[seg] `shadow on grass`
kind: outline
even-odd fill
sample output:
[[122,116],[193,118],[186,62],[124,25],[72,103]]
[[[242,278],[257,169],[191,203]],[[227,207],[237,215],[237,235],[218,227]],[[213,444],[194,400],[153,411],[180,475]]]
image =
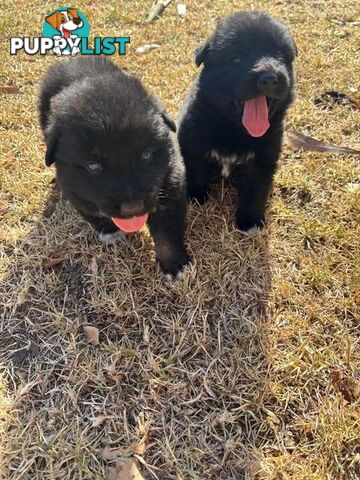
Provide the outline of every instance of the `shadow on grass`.
[[[144,438],[146,443],[144,478],[177,479],[237,479],[254,477],[259,470],[257,453],[264,442],[268,442],[266,422],[267,415],[263,400],[267,392],[268,374],[266,329],[268,296],[271,288],[267,233],[263,232],[251,237],[240,234],[233,228],[233,194],[227,190],[216,193],[205,207],[190,207],[188,243],[195,262],[179,282],[165,283],[154,263],[152,243],[146,234],[128,237],[124,243],[110,248],[99,244],[90,230],[54,193],[49,197],[43,216],[28,236],[5,248],[12,262],[0,286],[0,312],[1,316],[0,349],[3,371],[10,399],[5,425],[5,478],[88,479],[103,478],[106,466],[98,454],[104,444],[125,446]],[[96,326],[100,332],[100,343],[96,348],[87,343],[82,330],[84,322]]]

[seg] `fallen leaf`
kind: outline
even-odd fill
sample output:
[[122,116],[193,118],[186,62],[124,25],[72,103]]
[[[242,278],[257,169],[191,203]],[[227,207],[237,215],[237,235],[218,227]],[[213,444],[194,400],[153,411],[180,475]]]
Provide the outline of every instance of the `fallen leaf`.
[[148,22],[152,22],[156,19],[160,17],[164,11],[170,4],[173,0],[162,0],[153,5],[150,9],[147,20]]
[[143,456],[145,453],[145,441],[140,441],[142,442],[136,442],[134,443],[129,447],[128,448],[129,451],[137,455]]
[[96,327],[88,325],[84,325],[83,327],[83,331],[85,335],[86,339],[91,345],[95,346],[99,345],[99,331]]
[[331,374],[331,380],[333,385],[335,389],[341,393],[346,401],[350,403],[356,401],[360,399],[360,381],[351,377],[344,375],[341,371],[336,371]]
[[64,255],[60,255],[50,259],[44,260],[43,259],[42,266],[45,270],[46,269],[52,268],[59,265],[60,264],[64,261],[65,257]]
[[144,54],[148,53],[153,50],[162,47],[158,44],[148,44],[141,46],[136,49],[136,52],[139,53]]
[[[132,457],[128,457],[117,462],[116,472],[116,476],[108,477],[108,480],[144,480],[144,478],[140,471],[138,467],[137,460]],[[110,475],[114,475],[114,471],[112,470]]]
[[344,19],[332,19],[331,22],[338,25],[342,25],[359,26],[360,24],[360,22],[359,21],[355,21]]
[[128,447],[120,447],[112,448],[110,445],[106,445],[99,454],[100,459],[111,462],[116,464],[116,468],[112,465],[108,466],[106,470],[107,476],[107,480],[143,480],[143,477],[138,467],[139,463],[146,466],[146,463],[142,457],[144,455],[146,447],[147,434],[140,440],[142,441],[134,442]]
[[360,154],[360,150],[352,149],[351,148],[338,146],[324,142],[318,140],[312,137],[306,135],[294,130],[287,130],[285,134],[285,140],[288,145],[296,149],[301,149],[305,151],[330,152],[331,153],[349,155],[356,154],[356,155]]
[[144,455],[145,451],[145,438],[143,441],[137,442],[132,443],[129,447],[123,447],[111,448],[108,444],[104,447],[100,454],[100,458],[103,460],[115,460],[116,458],[129,456],[133,454],[138,455]]
[[18,87],[14,85],[7,85],[3,86],[0,86],[0,94],[16,94],[20,93],[20,91]]

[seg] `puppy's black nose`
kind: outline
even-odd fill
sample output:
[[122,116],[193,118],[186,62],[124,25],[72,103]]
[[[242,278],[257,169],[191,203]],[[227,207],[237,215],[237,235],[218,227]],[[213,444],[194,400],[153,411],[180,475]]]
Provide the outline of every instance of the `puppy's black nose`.
[[144,201],[142,200],[139,200],[135,201],[122,203],[121,208],[121,216],[126,217],[141,216],[144,212]]
[[257,85],[259,89],[262,93],[266,93],[270,92],[277,86],[278,82],[278,77],[276,73],[272,72],[264,72],[260,74],[260,75],[257,82]]
[[73,18],[73,21],[75,25],[79,25],[81,22],[81,21],[80,17],[77,17]]

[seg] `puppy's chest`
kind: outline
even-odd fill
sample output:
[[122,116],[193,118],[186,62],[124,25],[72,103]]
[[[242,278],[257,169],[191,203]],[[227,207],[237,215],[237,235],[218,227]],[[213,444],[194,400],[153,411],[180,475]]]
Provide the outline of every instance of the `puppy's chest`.
[[246,166],[254,160],[255,156],[254,152],[248,152],[241,154],[225,155],[213,149],[210,154],[211,158],[219,163],[221,167],[221,174],[224,178],[228,178],[231,174],[232,170],[237,166],[241,165]]

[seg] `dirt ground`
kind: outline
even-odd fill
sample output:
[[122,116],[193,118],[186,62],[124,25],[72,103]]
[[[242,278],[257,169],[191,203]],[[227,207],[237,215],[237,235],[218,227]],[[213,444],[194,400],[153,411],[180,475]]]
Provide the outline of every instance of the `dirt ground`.
[[[188,243],[194,262],[180,281],[166,284],[154,262],[153,245],[147,232],[127,237],[126,242],[109,248],[99,243],[87,224],[59,198],[51,182],[55,172],[44,165],[44,146],[37,119],[37,84],[43,73],[58,58],[9,54],[9,36],[40,36],[44,17],[59,4],[43,0],[0,1],[0,86],[17,85],[19,94],[0,93],[0,357],[0,442],[1,446],[0,477],[9,480],[85,480],[103,479],[218,480],[246,479],[347,480],[360,478],[360,445],[359,254],[360,174],[358,158],[296,151],[284,147],[265,230],[249,237],[233,228],[233,191],[222,186],[204,207],[192,206],[189,211]],[[360,113],[344,104],[325,110],[314,104],[314,98],[329,89],[360,97],[359,30],[358,1],[283,1],[187,0],[187,18],[179,18],[174,2],[159,21],[149,25],[144,20],[153,1],[88,0],[73,5],[85,13],[96,36],[131,36],[132,42],[127,57],[113,56],[113,60],[139,76],[151,91],[160,96],[174,117],[197,71],[193,61],[193,50],[213,29],[217,18],[241,9],[263,9],[285,22],[292,30],[300,52],[297,61],[298,97],[288,116],[287,126],[331,143],[359,148]],[[100,330],[99,346],[91,346],[82,328],[86,323]],[[162,46],[146,55],[136,54],[136,47],[152,42]],[[110,456],[107,446],[117,449]],[[133,467],[133,477],[125,475]]]

